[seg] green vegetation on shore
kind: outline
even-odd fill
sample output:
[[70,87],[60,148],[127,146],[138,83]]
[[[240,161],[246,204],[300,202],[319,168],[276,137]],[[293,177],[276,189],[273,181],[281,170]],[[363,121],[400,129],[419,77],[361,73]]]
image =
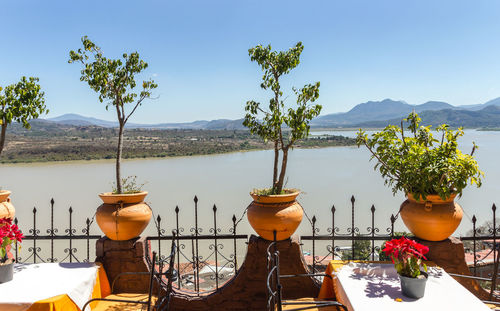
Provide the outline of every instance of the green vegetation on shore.
[[[93,126],[73,126],[41,121],[32,121],[32,130],[27,130],[17,125],[12,126],[12,130],[8,134],[8,141],[0,159],[0,163],[21,163],[59,161],[82,160],[114,159],[116,155],[117,133],[118,129]],[[169,157],[216,154],[233,152],[254,150],[271,149],[273,145],[264,143],[256,136],[251,135],[249,131],[237,130],[188,130],[130,129],[125,131],[123,157],[127,159],[134,158]],[[354,145],[356,140],[342,136],[322,136],[308,138],[297,143],[297,148],[309,148]]]

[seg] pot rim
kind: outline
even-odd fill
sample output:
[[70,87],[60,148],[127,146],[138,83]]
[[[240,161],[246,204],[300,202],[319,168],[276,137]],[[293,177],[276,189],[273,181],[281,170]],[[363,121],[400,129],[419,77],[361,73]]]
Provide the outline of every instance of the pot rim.
[[98,195],[104,203],[109,204],[117,204],[121,202],[126,204],[133,203],[138,203],[142,202],[147,195],[149,191],[139,191],[141,192],[126,194],[114,194],[111,192],[105,192],[98,194]]
[[285,191],[290,191],[289,193],[273,195],[259,195],[257,194],[253,191],[250,192],[250,195],[256,203],[282,203],[291,202],[295,201],[297,196],[301,193],[301,191],[297,189],[285,189]]
[[436,194],[431,194],[427,195],[426,199],[422,201],[422,197],[418,200],[417,201],[412,193],[407,193],[407,199],[414,202],[419,203],[423,203],[430,202],[439,204],[440,203],[445,203],[452,202],[456,199],[457,193],[452,193],[448,199],[444,200],[438,195]]
[[11,192],[10,190],[0,190],[0,202],[3,202],[4,201],[10,196]]
[[[421,270],[420,273],[420,275],[424,275],[426,280],[430,277],[429,276],[428,272],[426,272]],[[418,277],[412,278],[414,277],[409,277],[401,275],[402,274],[397,273],[399,277],[410,279],[418,279]]]

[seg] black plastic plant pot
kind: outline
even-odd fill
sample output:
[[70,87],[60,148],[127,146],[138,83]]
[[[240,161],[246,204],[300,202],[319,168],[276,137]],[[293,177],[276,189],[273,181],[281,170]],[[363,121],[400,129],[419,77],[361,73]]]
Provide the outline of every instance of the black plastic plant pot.
[[424,297],[426,283],[428,278],[428,273],[421,271],[421,275],[425,277],[419,278],[415,278],[407,277],[399,275],[401,286],[402,292],[405,296],[418,299]]
[[12,261],[9,263],[0,264],[0,283],[4,283],[12,280],[13,278],[14,262]]

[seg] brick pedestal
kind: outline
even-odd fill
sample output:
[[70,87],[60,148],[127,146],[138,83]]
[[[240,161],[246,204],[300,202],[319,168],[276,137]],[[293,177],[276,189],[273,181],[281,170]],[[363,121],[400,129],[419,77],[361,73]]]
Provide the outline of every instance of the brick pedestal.
[[[216,310],[220,311],[227,310],[241,311],[246,310],[266,310],[267,302],[267,255],[266,250],[270,242],[252,235],[249,240],[247,254],[244,262],[234,277],[220,288],[217,292],[207,295],[198,296],[194,294],[189,295],[176,291],[171,304],[172,310]],[[299,242],[295,236],[290,239],[278,242],[278,249],[280,253],[280,274],[303,274],[309,272],[303,258]],[[306,277],[282,279],[284,298],[317,297],[320,285],[312,278]]]
[[[417,239],[415,240],[418,242],[429,247],[429,252],[426,256],[427,258],[435,263],[449,273],[468,275],[472,275],[465,261],[465,253],[463,243],[458,238],[451,237],[443,241],[435,242]],[[477,281],[469,279],[456,277],[458,278],[455,279],[480,299],[488,299],[488,293],[480,287]]]
[[[122,272],[148,272],[149,268],[146,259],[147,245],[148,241],[144,238],[137,238],[126,241],[114,241],[104,236],[96,242],[96,261],[101,262],[104,267],[108,277],[110,285],[118,274]],[[119,278],[115,284],[114,292],[129,293],[148,292],[149,286],[149,276],[125,276]]]

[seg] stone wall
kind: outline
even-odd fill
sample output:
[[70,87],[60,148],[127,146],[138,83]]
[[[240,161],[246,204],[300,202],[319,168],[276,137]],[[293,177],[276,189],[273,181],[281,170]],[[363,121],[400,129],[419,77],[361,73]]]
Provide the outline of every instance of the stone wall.
[[[418,242],[429,247],[429,253],[426,255],[427,259],[432,261],[449,273],[468,275],[472,275],[466,263],[463,243],[457,238],[451,237],[443,241],[435,242],[417,239],[415,240]],[[475,295],[479,298],[487,300],[489,295],[485,290],[480,287],[477,281],[464,278],[456,277],[454,278]]]
[[[235,276],[214,293],[206,295],[188,295],[179,291],[175,291],[171,304],[172,310],[186,311],[191,310],[232,310],[236,311],[251,310],[266,310],[267,284],[267,248],[270,242],[252,235],[249,240],[247,254],[244,262]],[[278,242],[278,249],[280,253],[280,274],[303,274],[308,272],[297,236],[290,239]],[[317,297],[320,285],[313,278],[305,277],[299,277],[282,280],[284,298]]]
[[[102,263],[104,267],[111,286],[113,281],[120,272],[149,272],[149,267],[146,261],[146,253],[149,248],[147,244],[149,242],[144,238],[137,238],[126,241],[114,241],[104,236],[96,242],[96,261]],[[117,279],[115,285],[114,292],[129,293],[148,292],[149,286],[149,275],[144,275],[134,276],[126,275]]]

